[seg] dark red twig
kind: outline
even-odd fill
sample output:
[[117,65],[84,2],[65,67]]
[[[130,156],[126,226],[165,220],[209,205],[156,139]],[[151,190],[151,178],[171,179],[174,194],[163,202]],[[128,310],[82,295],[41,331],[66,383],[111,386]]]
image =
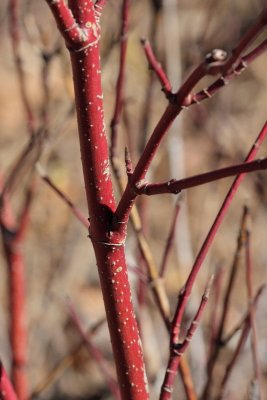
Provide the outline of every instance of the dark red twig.
[[237,175],[242,173],[255,172],[253,171],[263,170],[267,168],[267,158],[264,158],[249,162],[245,162],[233,166],[227,167],[198,175],[178,180],[171,180],[166,182],[160,183],[146,183],[136,187],[136,191],[138,194],[153,195],[170,193],[175,194],[179,193],[182,190],[194,187],[218,180]]
[[[226,385],[233,370],[237,362],[239,355],[240,355],[245,344],[251,327],[250,322],[250,314],[248,311],[247,317],[244,323],[243,327],[238,343],[231,359],[228,365],[225,370],[225,374],[224,375],[221,383],[220,392],[218,398],[222,400],[226,387]],[[253,302],[254,307],[256,307],[257,301],[258,303],[259,298],[263,291],[266,287],[266,285],[262,285],[258,291]]]
[[[210,75],[223,74],[215,83],[209,87],[209,90],[205,89],[201,92],[204,98],[212,97],[212,94],[227,83],[226,77],[238,74],[243,71],[245,66],[244,59],[237,66],[236,63],[240,58],[243,51],[256,36],[263,30],[266,23],[266,10],[265,8],[254,25],[243,39],[241,39],[232,56],[227,61],[227,55],[224,51],[217,49],[214,50],[206,56],[204,61],[192,72],[178,91],[169,97],[169,104],[154,130],[137,164],[132,176],[131,184],[129,183],[124,192],[116,210],[116,220],[120,223],[127,223],[131,209],[138,194],[132,188],[137,186],[141,186],[146,175],[148,169],[163,138],[167,132],[174,119],[178,116],[182,109],[201,100],[201,96],[195,95],[191,93],[196,84],[205,76]],[[262,48],[258,47],[258,51],[251,56],[253,60],[265,50],[265,44]],[[249,57],[245,62],[249,61]]]
[[164,92],[167,98],[170,96],[172,89],[171,85],[167,76],[165,72],[162,67],[162,66],[156,58],[149,41],[147,39],[143,38],[142,40],[141,38],[141,43],[143,46],[145,53],[147,59],[149,64],[150,69],[153,70],[161,84],[163,92]]
[[10,339],[12,355],[12,369],[11,374],[15,389],[18,396],[19,400],[26,400],[28,397],[28,382],[25,370],[27,358],[27,333],[25,325],[26,321],[25,310],[25,263],[22,249],[22,245],[24,241],[29,219],[29,211],[33,196],[34,187],[30,187],[26,195],[19,220],[16,226],[7,194],[2,200],[0,215],[0,225],[5,256],[9,271],[9,290],[10,312]]
[[219,266],[217,270],[214,278],[214,282],[213,286],[214,286],[212,302],[211,300],[210,304],[211,310],[209,328],[209,350],[208,357],[210,358],[213,353],[214,349],[216,345],[216,339],[218,331],[219,321],[219,313],[220,301],[222,289],[222,281],[224,273],[225,272],[223,266]]
[[[71,352],[58,361],[51,371],[49,371],[47,375],[42,379],[40,381],[33,390],[30,396],[31,400],[37,397],[57,380],[64,372],[67,368],[74,364],[76,360],[84,346],[84,341],[82,338],[81,341],[73,348]],[[100,327],[106,322],[106,319],[101,319],[88,329],[88,333],[91,335],[95,335]]]
[[8,376],[1,361],[0,362],[0,400],[19,400],[10,381]]
[[70,209],[71,211],[80,222],[88,229],[90,224],[88,219],[76,205],[69,199],[67,195],[60,190],[51,179],[41,165],[39,163],[37,164],[36,165],[37,169],[43,181],[59,196]]
[[9,28],[12,45],[13,54],[17,75],[19,84],[20,94],[23,106],[25,111],[29,134],[32,135],[34,134],[36,126],[35,116],[31,105],[29,100],[26,88],[26,79],[25,74],[23,68],[23,61],[21,57],[19,48],[20,46],[20,30],[19,17],[20,0],[9,0]]
[[[258,384],[259,390],[259,400],[261,400],[264,398],[263,393],[261,371],[259,356],[258,343],[258,337],[256,323],[256,319],[255,306],[253,303],[253,269],[251,253],[251,235],[250,224],[247,224],[246,228],[245,237],[245,242],[246,264],[246,279],[248,299],[249,319],[250,324],[252,332],[251,339],[251,348],[253,361],[254,371],[253,381]],[[250,214],[248,207],[247,209],[248,214]]]
[[122,22],[120,36],[120,52],[119,71],[116,86],[116,97],[115,104],[112,121],[110,125],[111,129],[111,136],[110,157],[112,162],[115,161],[114,158],[116,155],[117,140],[118,132],[118,126],[121,115],[122,108],[123,102],[123,94],[125,79],[126,56],[128,41],[129,10],[130,0],[123,0],[121,20]]
[[169,232],[161,263],[159,271],[159,277],[163,277],[164,274],[166,270],[168,258],[170,254],[171,249],[172,249],[175,237],[175,231],[181,205],[182,197],[178,197],[174,209],[174,211]]
[[80,335],[83,340],[84,344],[90,355],[94,359],[102,374],[109,388],[115,399],[120,400],[120,395],[118,385],[111,372],[110,367],[103,354],[98,347],[94,344],[91,336],[89,331],[85,331],[82,325],[82,323],[73,304],[69,301],[67,305],[68,306],[68,310],[72,321]]
[[[181,358],[189,345],[195,332],[197,328],[210,294],[210,291],[213,279],[213,275],[208,283],[204,293],[202,297],[200,305],[196,314],[186,334],[185,340],[181,343],[173,342],[173,338],[176,337],[175,333],[172,333],[172,337],[170,345],[170,355],[166,372],[163,384],[161,389],[160,400],[168,400],[172,398],[173,387],[178,368]],[[176,330],[177,326],[176,328],[173,324],[173,329]]]
[[[225,346],[232,338],[242,327],[244,324],[249,318],[249,310],[241,319],[236,325],[225,337],[221,339],[221,346]],[[256,310],[257,306],[260,297],[263,292],[266,288],[266,286],[264,283],[258,290],[254,298],[253,299],[253,305]]]
[[[209,249],[225,215],[232,201],[237,190],[244,178],[246,174],[242,173],[236,177],[226,197],[204,242],[201,248],[195,261],[185,285],[180,294],[179,299],[179,308],[178,306],[174,320],[174,325],[180,327],[188,299],[191,293],[192,288],[197,276],[200,269],[205,259],[207,253]],[[259,134],[251,149],[246,157],[245,162],[249,162],[253,160],[258,150],[264,139],[267,134],[267,122],[266,122]],[[173,339],[176,341],[179,337],[179,329],[176,333],[177,337]]]
[[208,398],[211,388],[213,373],[214,368],[219,355],[221,350],[221,344],[224,332],[225,325],[227,318],[229,310],[231,293],[233,292],[234,285],[236,276],[240,265],[240,259],[242,250],[244,246],[245,240],[245,233],[247,222],[247,210],[245,206],[244,208],[241,220],[236,249],[233,262],[231,268],[228,281],[226,287],[223,302],[222,311],[220,319],[216,336],[214,339],[213,347],[213,351],[210,356],[208,363],[208,375],[206,384],[203,393],[203,399]]
[[212,97],[221,89],[230,83],[233,78],[241,74],[254,60],[262,55],[266,51],[267,47],[267,40],[264,40],[263,42],[250,52],[246,55],[240,57],[240,61],[233,71],[231,68],[227,73],[222,75],[213,83],[208,87],[200,91],[196,94],[189,95],[184,103],[184,107],[188,107],[193,104],[198,104],[202,101],[208,99]]

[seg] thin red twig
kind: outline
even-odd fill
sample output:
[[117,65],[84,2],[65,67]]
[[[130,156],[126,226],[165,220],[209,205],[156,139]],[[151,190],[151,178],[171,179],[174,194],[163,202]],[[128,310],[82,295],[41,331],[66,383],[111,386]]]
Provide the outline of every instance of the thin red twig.
[[0,362],[0,400],[19,400],[10,381],[8,376],[1,361]]
[[147,60],[148,60],[149,66],[155,73],[162,86],[162,89],[165,94],[167,98],[171,95],[172,88],[168,78],[165,72],[162,67],[162,66],[156,58],[149,41],[147,39],[143,38],[142,40],[141,38],[141,43],[143,46]]
[[213,287],[214,285],[213,296],[214,297],[210,303],[211,305],[211,309],[209,329],[209,352],[208,354],[209,358],[210,358],[214,350],[214,346],[216,346],[216,340],[218,331],[219,321],[219,315],[218,315],[220,304],[220,300],[222,289],[222,281],[224,273],[225,272],[223,267],[221,266],[220,265],[216,272]]
[[15,65],[19,84],[20,95],[25,112],[29,133],[31,135],[35,133],[36,123],[34,113],[32,107],[28,98],[26,87],[26,79],[25,74],[23,68],[23,61],[20,54],[20,30],[19,17],[20,0],[9,0],[9,30],[12,44],[12,48]]
[[[255,307],[253,303],[253,269],[251,253],[251,235],[250,224],[247,224],[246,231],[245,243],[246,263],[246,279],[248,299],[249,319],[252,332],[251,339],[251,347],[253,362],[254,370],[254,374],[253,381],[258,384],[259,390],[259,400],[261,400],[264,398],[263,394],[262,381],[261,370],[259,356],[259,351],[258,336],[256,324],[256,316]],[[249,208],[248,211],[249,214]]]
[[[192,288],[197,276],[200,269],[204,261],[208,251],[218,230],[225,215],[231,203],[238,188],[245,177],[246,173],[242,173],[236,177],[218,213],[212,226],[209,231],[207,236],[200,250],[189,275],[184,287],[181,291],[179,298],[179,308],[178,306],[174,320],[174,325],[180,327],[188,299],[191,293]],[[266,121],[257,138],[247,156],[244,162],[249,162],[253,160],[258,151],[259,147],[262,143],[264,139],[267,134],[267,123]],[[173,340],[176,341],[179,337],[179,329],[176,333],[177,337]]]
[[[264,29],[266,16],[265,8],[263,12],[243,40],[242,38],[234,51],[234,55],[227,60],[227,55],[224,51],[216,49],[207,55],[205,59],[190,75],[178,91],[169,97],[169,104],[155,128],[137,164],[132,176],[131,183],[128,184],[117,207],[115,222],[127,223],[131,209],[135,201],[137,194],[133,187],[141,186],[146,175],[148,169],[163,138],[167,132],[174,119],[178,116],[182,109],[201,100],[201,96],[195,95],[191,93],[196,84],[206,75],[210,75],[223,74],[214,84],[209,87],[210,92],[205,89],[201,92],[204,98],[212,97],[212,91],[216,91],[227,83],[226,77],[238,74],[243,71],[246,66],[243,59],[237,66],[235,60],[239,60],[243,51],[252,40],[257,36],[260,31]],[[262,54],[265,49],[265,45],[263,49],[259,47],[257,54],[253,53],[252,59]],[[233,62],[233,65],[229,62]]]
[[29,219],[29,211],[33,196],[34,187],[30,187],[26,195],[25,201],[23,205],[20,217],[16,226],[7,194],[2,200],[0,215],[0,226],[2,233],[2,237],[5,256],[9,271],[9,290],[10,312],[10,339],[12,355],[12,367],[11,374],[15,389],[18,396],[19,400],[26,400],[28,397],[28,380],[25,372],[27,357],[27,337],[25,309],[25,262],[22,250],[22,245],[24,241]]
[[111,137],[110,156],[112,163],[116,155],[116,151],[118,135],[118,126],[121,115],[122,108],[123,102],[123,95],[125,80],[126,55],[128,42],[128,36],[129,14],[129,10],[130,0],[123,0],[121,20],[122,22],[120,36],[120,52],[119,71],[116,86],[116,97],[113,115],[110,126],[111,128]]
[[[170,345],[170,354],[165,376],[163,384],[161,389],[160,400],[168,400],[172,398],[172,395],[175,378],[177,374],[177,371],[181,358],[189,345],[195,332],[197,328],[210,294],[210,291],[213,279],[213,275],[208,283],[204,293],[202,297],[200,305],[196,314],[187,332],[183,343],[173,342],[173,338],[175,338],[175,334],[172,334],[172,337]],[[174,331],[176,328],[173,324]]]
[[182,198],[178,196],[174,209],[174,211],[168,236],[162,259],[160,266],[159,273],[159,277],[163,277],[164,274],[166,270],[168,258],[169,256],[174,243],[176,226],[178,219]]
[[41,165],[38,163],[37,165],[36,163],[37,169],[43,181],[59,196],[70,209],[71,211],[80,222],[88,229],[90,224],[88,219],[82,212],[68,197],[68,196],[59,189],[47,174]]
[[[224,346],[229,342],[238,331],[240,331],[240,330],[244,324],[249,318],[249,311],[247,311],[247,312],[236,325],[225,337],[221,339],[221,345]],[[255,309],[257,308],[257,305],[261,295],[266,288],[266,286],[264,283],[258,290],[255,296],[254,297],[252,302]]]
[[244,162],[240,164],[235,165],[216,170],[186,178],[178,180],[173,179],[169,181],[161,183],[146,183],[136,187],[136,191],[138,194],[153,195],[170,193],[175,194],[179,193],[182,190],[194,187],[218,180],[237,175],[242,173],[255,172],[253,171],[263,170],[267,168],[267,158],[266,158],[248,162]]
[[111,372],[110,367],[102,352],[100,350],[93,342],[89,331],[85,331],[82,325],[82,323],[74,306],[72,303],[68,302],[68,309],[71,319],[79,334],[83,340],[84,344],[90,355],[94,359],[104,378],[109,388],[115,399],[119,400],[120,398],[119,390],[118,385]]
[[229,310],[230,302],[230,298],[233,291],[235,280],[240,264],[240,259],[242,250],[244,245],[245,237],[245,231],[247,223],[247,210],[245,206],[244,208],[240,224],[239,232],[237,240],[237,244],[233,262],[231,268],[228,281],[227,283],[223,300],[222,311],[219,322],[216,336],[214,339],[213,347],[213,351],[210,356],[208,363],[208,375],[206,384],[203,393],[203,399],[208,398],[211,387],[213,375],[213,371],[217,360],[221,350],[221,344],[225,326]]
[[[224,375],[221,383],[219,395],[218,397],[219,399],[223,398],[223,395],[226,389],[226,386],[232,372],[243,349],[247,339],[249,332],[251,328],[250,319],[250,312],[248,311],[239,340],[232,357],[230,361],[225,370],[225,374]],[[256,295],[252,304],[254,304],[253,305],[255,309],[261,294],[266,287],[266,285],[262,285],[259,289]]]

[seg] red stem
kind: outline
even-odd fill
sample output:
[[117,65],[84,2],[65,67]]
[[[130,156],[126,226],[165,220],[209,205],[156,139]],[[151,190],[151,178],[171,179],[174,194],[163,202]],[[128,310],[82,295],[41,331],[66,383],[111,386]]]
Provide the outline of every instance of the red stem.
[[[226,197],[204,242],[201,248],[195,261],[185,285],[180,294],[179,299],[179,308],[178,306],[174,320],[175,326],[180,326],[184,313],[186,304],[191,293],[192,288],[197,276],[215,236],[230,205],[238,188],[246,175],[246,173],[242,173],[236,177]],[[264,139],[267,134],[267,123],[266,121],[256,140],[248,154],[244,162],[249,162],[254,159],[258,151],[259,147],[262,143]],[[177,342],[179,335],[179,331],[176,332],[177,337],[173,341]]]
[[121,117],[121,113],[123,101],[123,94],[125,79],[126,56],[128,41],[128,36],[129,14],[129,8],[130,0],[123,0],[121,20],[122,21],[120,37],[120,53],[119,72],[116,85],[116,97],[114,111],[112,120],[110,125],[111,127],[111,146],[110,150],[111,154],[111,161],[116,155],[117,140],[118,132],[118,124]]
[[93,342],[89,331],[86,332],[83,328],[81,321],[72,303],[68,303],[68,308],[70,316],[74,324],[83,340],[84,343],[90,355],[95,361],[97,365],[104,377],[109,388],[115,399],[119,400],[120,398],[119,389],[117,383],[111,373],[109,365],[103,354],[98,347],[95,346]]
[[9,0],[9,28],[12,45],[13,55],[19,84],[20,94],[22,102],[25,112],[29,131],[30,135],[33,135],[35,131],[35,127],[36,123],[33,111],[29,101],[26,89],[26,79],[25,74],[23,68],[23,61],[22,61],[19,49],[20,39],[19,13],[20,0]]
[[251,227],[247,226],[246,233],[245,245],[246,261],[246,280],[248,297],[249,319],[250,324],[252,332],[251,339],[251,346],[252,354],[254,369],[254,379],[260,387],[259,394],[259,400],[263,400],[263,391],[261,383],[262,379],[261,378],[261,370],[259,357],[258,344],[258,337],[256,323],[256,318],[255,307],[253,303],[253,269],[251,253],[251,237],[250,228]]
[[[209,297],[213,276],[209,282],[202,297],[198,310],[188,330],[185,338],[183,342],[179,343],[171,341],[170,347],[170,355],[163,384],[161,389],[160,400],[170,400],[172,397],[173,388],[177,372],[181,359],[181,358],[188,347],[198,326]],[[172,338],[176,337],[172,334]],[[177,329],[174,326],[173,329]]]
[[[258,45],[258,50],[247,55],[247,59],[240,59],[241,53],[258,34],[263,29],[266,22],[266,7],[254,25],[241,41],[234,51],[234,55],[226,60],[226,53],[220,50],[215,50],[209,54],[205,59],[190,75],[178,91],[178,92],[170,96],[169,100],[170,102],[154,130],[138,162],[131,178],[131,182],[127,186],[118,205],[116,212],[116,220],[120,223],[124,223],[128,220],[130,212],[138,193],[133,188],[138,185],[142,185],[142,181],[145,177],[148,169],[163,138],[176,117],[180,114],[181,110],[193,104],[210,97],[217,91],[226,84],[231,77],[242,72],[246,66],[246,62],[252,61],[266,49],[266,45],[262,47]],[[208,89],[204,89],[195,96],[191,92],[195,85],[206,75],[214,75],[219,73],[223,74]],[[237,66],[235,60],[241,60]],[[251,54],[251,61],[249,58]]]
[[7,374],[1,361],[0,362],[0,400],[18,400],[18,398],[11,383]]
[[69,199],[67,195],[60,190],[45,172],[39,164],[37,164],[37,168],[40,175],[44,182],[59,196],[70,209],[74,216],[88,229],[89,229],[89,221],[79,208]]
[[26,400],[28,397],[28,385],[27,378],[25,373],[27,344],[27,336],[25,324],[25,267],[24,258],[21,250],[24,239],[26,217],[24,215],[22,227],[17,229],[14,225],[10,217],[11,210],[6,210],[9,206],[6,197],[4,207],[1,211],[1,226],[5,256],[9,271],[10,326],[10,341],[12,353],[12,370],[11,374],[13,383],[19,400]]
[[141,43],[143,46],[147,60],[148,60],[149,66],[155,73],[159,80],[162,86],[162,89],[166,95],[168,97],[171,93],[172,88],[167,76],[158,60],[157,60],[155,55],[148,40],[146,39],[141,39]]
[[138,194],[153,195],[170,193],[177,194],[182,190],[194,187],[229,177],[234,176],[238,174],[252,172],[265,169],[267,168],[267,158],[266,158],[248,162],[243,162],[243,163],[205,173],[182,179],[178,180],[172,180],[165,182],[161,183],[145,184],[140,187],[137,187],[136,192],[137,190]]
[[[108,159],[108,148],[104,124],[101,80],[99,56],[99,15],[95,13],[93,1],[71,0],[68,8],[63,1],[55,2],[47,1],[54,14],[61,32],[65,38],[70,51],[74,81],[75,96],[82,161],[88,207],[90,218],[90,228],[89,233],[95,252],[110,333],[114,356],[122,399],[148,399],[148,393],[141,346],[133,308],[125,258],[124,244],[126,233],[126,226],[120,225],[117,230],[112,231],[111,226],[115,205]],[[70,8],[76,20],[74,27],[66,33],[65,28],[69,25]],[[77,37],[73,37],[75,31],[79,33],[81,29],[86,31],[85,40],[78,41]]]
[[193,94],[187,98],[183,105],[187,107],[193,104],[197,104],[204,100],[211,98],[216,93],[230,82],[230,80],[239,75],[246,69],[249,64],[253,62],[256,58],[260,57],[267,49],[267,38],[259,45],[249,53],[239,58],[239,63],[235,66],[235,70],[231,69],[226,73],[222,75],[214,82],[207,88],[200,91],[196,94]]
[[178,217],[181,205],[181,198],[178,198],[178,200],[175,205],[174,209],[174,213],[172,219],[171,225],[168,236],[167,240],[162,259],[161,264],[159,271],[159,277],[163,277],[164,274],[166,270],[168,258],[170,254],[171,249],[172,249],[175,237],[176,224],[177,224]]
[[217,270],[215,275],[214,282],[213,298],[211,302],[211,311],[209,329],[209,352],[208,354],[209,358],[210,358],[214,351],[214,347],[216,346],[216,341],[219,323],[218,322],[218,315],[220,304],[220,300],[222,289],[222,282],[224,271],[224,269],[221,265]]
[[239,266],[241,254],[244,245],[246,224],[247,224],[247,210],[245,207],[243,213],[241,220],[239,232],[236,249],[228,280],[225,291],[223,302],[221,315],[216,336],[214,340],[214,347],[208,362],[208,375],[206,384],[203,393],[203,397],[204,399],[209,397],[209,393],[211,389],[213,373],[214,368],[222,347],[221,348],[222,338],[224,333],[225,323],[226,322],[229,310],[231,294],[233,291],[235,280]]

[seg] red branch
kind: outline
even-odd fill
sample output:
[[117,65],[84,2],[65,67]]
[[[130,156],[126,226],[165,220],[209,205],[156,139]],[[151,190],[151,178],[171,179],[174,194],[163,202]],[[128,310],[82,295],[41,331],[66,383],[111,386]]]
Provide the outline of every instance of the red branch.
[[68,310],[73,323],[78,331],[90,355],[95,361],[97,365],[104,377],[109,388],[115,399],[119,400],[120,398],[119,389],[117,383],[112,375],[111,370],[110,372],[110,367],[103,354],[98,347],[95,346],[93,342],[89,331],[86,332],[83,327],[80,319],[72,303],[68,303]]
[[36,164],[37,169],[43,181],[59,196],[70,209],[74,216],[88,229],[89,229],[89,221],[79,208],[69,199],[67,195],[60,190],[50,178],[45,171],[40,165],[40,163]]
[[155,55],[148,40],[146,39],[141,39],[141,43],[143,46],[147,60],[148,60],[149,66],[155,73],[161,83],[163,92],[165,93],[167,98],[171,95],[171,89],[172,91],[171,85],[167,76],[158,60],[157,60]]
[[122,21],[120,37],[120,53],[119,72],[116,85],[116,97],[114,111],[112,120],[110,125],[111,129],[111,136],[110,157],[113,162],[116,154],[117,141],[118,131],[118,125],[121,114],[122,107],[123,101],[123,93],[125,78],[126,55],[128,42],[128,36],[129,14],[129,8],[130,0],[123,0],[121,20]]
[[144,184],[140,187],[135,188],[138,194],[153,195],[170,193],[175,194],[179,193],[182,190],[194,187],[229,177],[237,175],[242,173],[255,172],[253,171],[263,170],[267,168],[267,158],[264,158],[249,162],[245,162],[233,166],[227,167],[202,174],[178,180],[172,180],[162,183]]
[[[116,221],[123,224],[127,222],[132,207],[138,194],[133,188],[137,186],[141,186],[151,163],[160,144],[174,120],[180,113],[182,109],[192,104],[209,97],[227,83],[227,79],[243,71],[246,65],[242,59],[237,66],[237,60],[239,60],[243,51],[249,44],[264,28],[266,21],[266,9],[264,9],[254,26],[240,42],[234,51],[234,55],[227,60],[227,55],[224,51],[216,49],[206,56],[205,60],[192,72],[178,91],[178,92],[169,96],[169,104],[166,109],[155,128],[136,166],[131,178],[131,182],[128,183],[116,210]],[[191,92],[198,82],[204,77],[208,75],[215,75],[222,74],[220,78],[212,85],[207,89],[205,89],[195,96]],[[264,44],[264,48],[258,47],[257,54],[253,53],[251,56],[253,60],[265,50],[266,46]]]
[[0,362],[0,400],[18,400],[18,398],[10,381],[7,374],[1,361]]
[[222,338],[224,334],[225,324],[228,316],[230,304],[231,295],[233,291],[235,280],[240,264],[240,259],[242,250],[244,245],[246,225],[247,225],[247,210],[245,206],[244,208],[240,225],[236,248],[232,265],[230,271],[229,276],[224,295],[220,320],[218,324],[218,329],[216,335],[214,339],[213,348],[213,352],[212,352],[208,362],[208,375],[206,385],[205,385],[203,398],[208,398],[211,387],[214,367],[219,356],[221,350]]
[[163,255],[159,272],[159,277],[163,277],[164,273],[165,273],[168,259],[171,250],[174,242],[175,236],[175,231],[179,213],[181,205],[182,198],[180,197],[179,196],[175,205],[170,229]]
[[256,316],[255,307],[253,304],[253,269],[251,253],[251,236],[250,227],[248,223],[246,231],[245,245],[246,261],[246,280],[248,297],[249,319],[250,324],[252,332],[251,339],[251,346],[253,362],[254,370],[254,375],[253,379],[255,383],[256,382],[260,389],[259,392],[259,400],[263,400],[263,391],[261,383],[261,370],[259,357],[258,342],[258,337],[256,323]]
[[25,263],[23,254],[21,250],[24,240],[29,218],[29,210],[32,198],[32,188],[30,188],[26,196],[19,221],[18,226],[14,224],[12,213],[7,196],[2,200],[3,202],[0,215],[0,224],[5,255],[9,271],[10,324],[10,341],[12,353],[12,380],[19,399],[24,400],[28,398],[28,383],[25,371],[27,356],[27,334],[25,324]]
[[25,74],[23,68],[23,61],[21,57],[19,49],[20,43],[20,35],[19,14],[20,0],[9,0],[9,28],[12,45],[13,54],[17,75],[19,84],[20,94],[22,102],[25,112],[28,126],[29,134],[33,135],[35,131],[36,123],[33,110],[29,101],[26,89],[26,79]]
[[[173,332],[170,347],[170,354],[165,376],[163,384],[161,389],[160,400],[170,400],[172,397],[173,388],[177,371],[181,358],[189,345],[201,319],[203,312],[208,300],[213,279],[213,275],[208,283],[204,293],[202,297],[200,305],[196,314],[188,330],[185,338],[183,343],[173,342],[173,338],[175,338],[175,334]],[[173,325],[173,330],[176,330],[177,327]]]
[[[201,248],[195,261],[185,285],[180,294],[179,299],[179,307],[177,307],[176,314],[174,320],[174,325],[179,327],[181,324],[187,302],[189,297],[191,293],[192,288],[197,276],[200,269],[204,261],[208,251],[218,230],[225,215],[231,203],[238,188],[246,175],[246,173],[242,173],[236,177],[224,201],[206,238]],[[256,140],[248,154],[244,162],[249,162],[254,159],[258,151],[259,147],[262,143],[264,139],[267,134],[267,122],[266,122],[259,134]],[[177,342],[179,335],[179,330],[175,332],[176,337],[172,340]]]
[[[101,84],[101,72],[99,56],[99,14],[95,9],[93,1],[69,0],[69,9],[62,0],[56,2],[46,0],[54,14],[60,30],[70,51],[73,75],[81,154],[90,222],[89,233],[95,252],[107,317],[122,400],[148,399],[148,394],[142,352],[137,324],[134,315],[130,287],[128,279],[124,245],[126,234],[126,225],[121,225],[114,231],[111,225],[115,208],[115,203],[109,165],[108,147],[105,129],[103,110],[103,94]],[[85,36],[78,36],[81,32]]]

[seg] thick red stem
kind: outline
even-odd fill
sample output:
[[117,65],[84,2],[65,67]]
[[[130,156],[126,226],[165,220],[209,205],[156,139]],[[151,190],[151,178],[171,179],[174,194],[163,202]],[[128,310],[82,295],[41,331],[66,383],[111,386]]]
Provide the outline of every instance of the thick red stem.
[[[75,94],[81,153],[87,200],[90,218],[90,226],[89,233],[95,252],[104,300],[118,378],[122,399],[143,400],[148,399],[148,393],[140,340],[132,303],[125,258],[124,243],[126,232],[126,225],[120,225],[117,231],[110,231],[115,208],[115,204],[109,166],[108,149],[104,123],[100,65],[99,58],[99,14],[95,11],[93,1],[71,0],[69,4],[70,9],[62,3],[48,2],[54,14],[61,32],[65,37],[70,51],[73,73]],[[71,9],[74,16],[73,30],[66,32],[71,34],[66,38],[65,24],[63,19],[65,14],[68,25]],[[79,33],[81,30],[87,34],[79,42],[73,32]],[[60,13],[57,7],[58,3],[63,7]]]

